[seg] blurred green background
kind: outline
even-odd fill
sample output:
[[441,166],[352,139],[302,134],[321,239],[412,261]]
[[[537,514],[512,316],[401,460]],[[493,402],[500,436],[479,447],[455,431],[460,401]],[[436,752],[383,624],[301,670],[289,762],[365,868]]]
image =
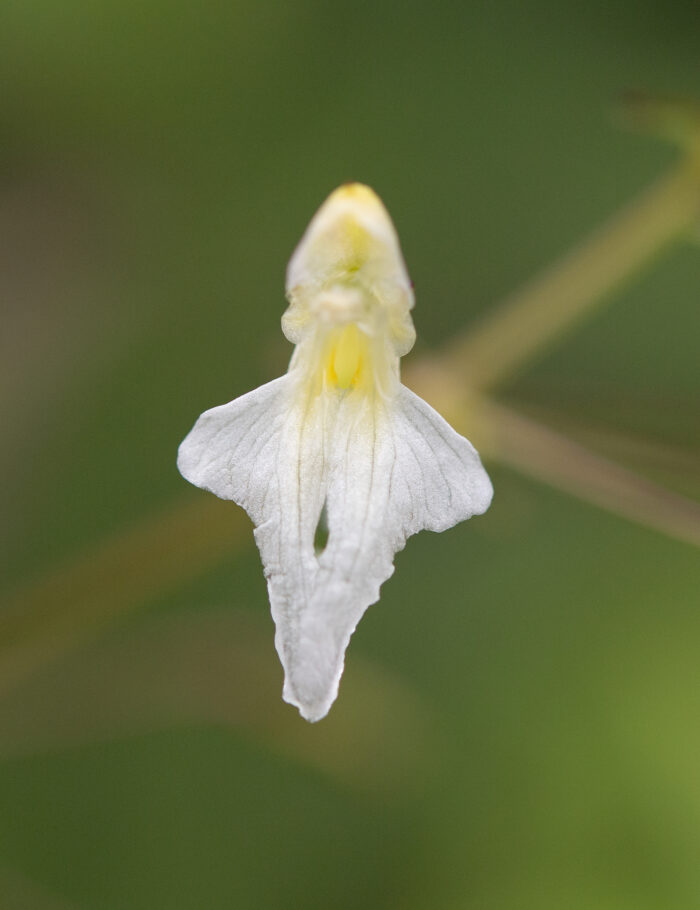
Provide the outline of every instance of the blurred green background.
[[[282,373],[291,352],[279,329],[286,261],[314,209],[337,184],[353,178],[375,186],[395,219],[417,293],[415,358],[447,340],[572,246],[673,163],[672,148],[616,129],[609,112],[617,94],[630,86],[700,96],[700,7],[693,1],[358,3],[143,0],[5,0],[0,7],[0,414],[2,418],[0,564],[4,592],[20,590],[61,566],[89,563],[96,547],[203,498],[175,472],[175,448],[199,413]],[[354,635],[339,699],[327,720],[311,727],[280,701],[281,681],[259,557],[247,526],[204,572],[144,589],[137,605],[73,649],[58,650],[0,695],[0,907],[103,910],[338,907],[467,910],[691,910],[700,906],[700,569],[697,551],[489,464],[497,494],[489,514],[439,535],[419,534],[397,558],[397,571]],[[688,496],[700,494],[698,372],[700,249],[677,246],[620,291],[606,307],[502,388],[501,399]],[[112,580],[98,574],[93,598],[109,597]]]

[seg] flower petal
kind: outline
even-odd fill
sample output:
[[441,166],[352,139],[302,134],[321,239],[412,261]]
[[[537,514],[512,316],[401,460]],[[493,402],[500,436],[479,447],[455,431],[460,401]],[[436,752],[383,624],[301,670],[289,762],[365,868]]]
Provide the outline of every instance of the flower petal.
[[178,469],[190,482],[223,498],[232,500],[245,509],[256,527],[255,535],[264,566],[274,616],[280,615],[290,629],[294,624],[293,617],[309,597],[318,568],[313,541],[324,498],[324,456],[319,441],[322,437],[322,415],[317,402],[310,398],[306,406],[298,395],[298,384],[286,375],[224,405],[204,412],[179,448]]
[[379,599],[380,587],[392,574],[394,553],[403,548],[407,537],[423,529],[441,531],[487,509],[492,497],[492,485],[474,448],[419,397],[401,385],[397,398],[391,402],[340,397],[333,432],[327,435],[326,447],[328,543],[318,558],[319,571],[315,579],[312,596],[300,612],[295,633],[295,648],[285,653],[283,631],[278,628],[278,649],[286,670],[284,699],[298,706],[303,716],[314,721],[324,716],[335,699],[343,670],[344,654],[352,634],[367,607]]
[[[265,569],[276,632],[276,646],[285,671],[284,697],[311,721],[326,715],[336,697],[347,644],[365,609],[378,599],[380,586],[393,572],[393,557],[410,535],[424,528],[440,531],[487,509],[493,490],[474,448],[423,401],[401,385],[395,399],[338,391],[302,395],[290,374],[221,407],[205,412],[180,448],[179,467],[186,479],[246,508],[256,526],[255,534]],[[329,532],[326,547],[318,555],[314,549],[314,534],[325,504]]]

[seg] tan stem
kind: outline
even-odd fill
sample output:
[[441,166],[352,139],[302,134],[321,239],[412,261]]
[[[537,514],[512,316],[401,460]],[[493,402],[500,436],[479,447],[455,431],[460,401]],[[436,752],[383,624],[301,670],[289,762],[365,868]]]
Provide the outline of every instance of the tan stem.
[[482,431],[487,442],[487,454],[518,471],[615,514],[661,532],[677,540],[700,546],[700,504],[668,490],[620,466],[553,431],[500,405],[487,401],[481,403],[479,409]]
[[664,177],[553,266],[506,300],[471,330],[447,346],[439,359],[445,372],[463,377],[471,387],[483,390],[492,387],[505,379],[583,317],[673,241],[692,229],[700,216],[700,169],[695,159],[689,159],[669,175]]
[[192,493],[177,504],[87,551],[65,565],[57,568],[21,590],[0,609],[0,693],[20,681],[35,668],[100,628],[115,617],[159,597],[207,569],[221,563],[236,545],[248,539],[249,523],[241,510],[214,498]]

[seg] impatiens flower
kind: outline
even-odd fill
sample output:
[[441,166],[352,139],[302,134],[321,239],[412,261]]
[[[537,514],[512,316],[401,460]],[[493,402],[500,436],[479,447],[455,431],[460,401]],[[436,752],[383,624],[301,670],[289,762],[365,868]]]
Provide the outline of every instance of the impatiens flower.
[[428,405],[399,382],[399,358],[410,350],[416,337],[410,314],[414,298],[392,221],[376,193],[362,184],[349,184],[338,188],[316,213],[288,264],[286,288],[289,305],[281,321],[285,336],[296,346],[287,374],[231,402],[204,412],[179,448],[178,468],[187,480],[243,507],[252,519],[265,572],[276,631],[275,643],[285,672],[283,697],[312,722],[325,716],[336,697],[348,641],[367,607],[378,600],[381,585],[393,574],[393,558],[410,536],[423,529],[442,531],[489,508],[493,488],[475,449]]

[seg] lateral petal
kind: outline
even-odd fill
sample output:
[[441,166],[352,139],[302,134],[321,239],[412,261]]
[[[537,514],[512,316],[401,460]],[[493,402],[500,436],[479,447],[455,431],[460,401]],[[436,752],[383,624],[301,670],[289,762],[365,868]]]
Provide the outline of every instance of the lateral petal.
[[228,403],[204,412],[179,448],[178,469],[190,482],[223,498],[233,500],[247,511],[255,526],[255,538],[262,557],[274,617],[284,623],[286,638],[294,642],[295,615],[308,598],[318,569],[313,544],[315,530],[323,503],[323,452],[319,442],[322,436],[319,411],[312,400],[306,407],[295,394],[296,383],[286,375]]

